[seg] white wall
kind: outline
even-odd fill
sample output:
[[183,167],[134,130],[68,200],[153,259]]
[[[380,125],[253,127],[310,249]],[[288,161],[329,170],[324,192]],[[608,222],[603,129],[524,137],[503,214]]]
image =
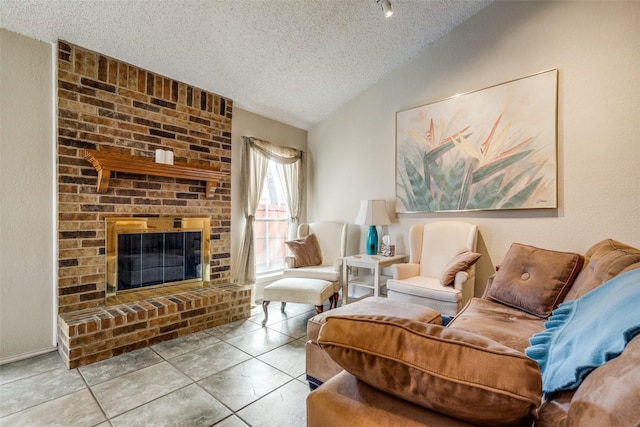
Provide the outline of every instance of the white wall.
[[54,200],[55,196],[54,172],[55,164],[53,126],[53,46],[0,29],[0,273],[0,363],[55,349],[54,292],[56,279],[54,238],[55,228]]
[[[240,182],[240,176],[242,145],[242,136],[252,136],[279,145],[295,148],[307,152],[307,131],[284,124],[247,111],[234,106],[233,112],[232,133],[232,206],[231,246],[232,272],[235,267],[242,238],[245,224],[243,212]],[[257,286],[253,295],[254,299],[262,299],[262,286]],[[304,221],[304,212],[300,220]]]
[[[448,218],[467,220],[478,224],[480,232],[479,250],[484,254],[477,267],[476,296],[481,294],[494,265],[499,264],[512,242],[520,242],[552,249],[584,252],[595,242],[609,237],[640,247],[640,93],[640,2],[495,2],[433,44],[411,61],[309,130],[312,177],[309,181],[308,220],[335,217],[353,223],[360,199],[385,198],[394,223],[387,228],[399,252],[405,252],[408,228],[413,223]],[[403,214],[398,218],[394,215],[395,191],[395,112],[525,76],[551,68],[559,68],[558,158],[559,166],[559,209],[454,213]],[[359,248],[364,249],[363,236]]]

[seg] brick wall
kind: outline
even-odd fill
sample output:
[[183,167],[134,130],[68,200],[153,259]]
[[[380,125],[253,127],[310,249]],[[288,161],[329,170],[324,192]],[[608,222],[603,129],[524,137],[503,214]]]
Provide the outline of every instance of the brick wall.
[[231,173],[231,135],[232,101],[222,97],[89,50],[61,41],[58,45],[58,238],[58,313],[65,313],[104,305],[105,277],[105,231],[104,218],[110,216],[207,216],[211,218],[211,283],[224,284],[230,281],[230,224],[231,218],[230,177],[221,181],[213,199],[205,199],[205,182],[113,172],[107,193],[96,194],[97,171],[82,156],[83,149],[120,152],[132,155],[154,158],[156,148],[174,150],[175,162],[218,169],[223,172]]

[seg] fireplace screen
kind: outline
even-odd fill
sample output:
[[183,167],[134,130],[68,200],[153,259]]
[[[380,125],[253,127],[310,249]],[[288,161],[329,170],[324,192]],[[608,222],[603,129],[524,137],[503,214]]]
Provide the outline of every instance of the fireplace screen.
[[209,281],[209,245],[210,223],[209,218],[108,218],[107,223],[107,297],[123,291],[138,290],[142,288],[205,281]]

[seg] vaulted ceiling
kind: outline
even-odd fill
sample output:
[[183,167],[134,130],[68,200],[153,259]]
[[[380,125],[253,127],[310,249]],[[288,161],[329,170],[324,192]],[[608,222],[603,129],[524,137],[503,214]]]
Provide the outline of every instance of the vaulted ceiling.
[[492,0],[391,0],[394,12],[393,17],[385,18],[377,0],[0,0],[0,27],[47,42],[61,39],[233,99],[236,106],[302,129],[309,128],[413,57],[426,47],[488,5]]

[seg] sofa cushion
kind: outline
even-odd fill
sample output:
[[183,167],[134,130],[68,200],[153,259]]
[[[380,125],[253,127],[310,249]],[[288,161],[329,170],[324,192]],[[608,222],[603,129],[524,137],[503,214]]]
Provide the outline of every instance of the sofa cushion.
[[480,257],[481,254],[464,249],[457,254],[446,266],[440,280],[440,285],[446,286],[450,285],[454,280],[457,273],[468,269],[475,264]]
[[[421,276],[416,276],[400,280],[387,279],[387,290],[393,291],[412,296],[450,303],[461,304],[462,296],[462,292],[451,286],[442,286],[440,280],[436,278]],[[437,309],[439,307],[433,307]]]
[[320,331],[318,340],[323,349],[346,370],[367,384],[421,406],[481,425],[510,425],[532,420],[541,400],[541,377],[536,363],[521,353],[481,336],[465,331],[415,321],[403,318],[368,315],[330,317]]
[[475,425],[425,408],[383,392],[359,380],[347,371],[342,371],[307,396],[307,427],[361,427],[384,426],[409,427],[471,427]]
[[450,328],[461,329],[481,335],[514,349],[523,352],[530,345],[529,338],[533,335],[544,330],[544,319],[511,307],[502,304],[479,298],[473,298],[461,311],[448,326]]
[[580,254],[554,251],[521,244],[512,244],[486,292],[488,299],[514,307],[546,319],[564,298],[584,263],[584,259]]
[[633,264],[640,262],[640,249],[635,248],[620,242],[610,239],[606,239],[595,244],[585,252],[585,267],[576,278],[575,282],[567,294],[565,300],[574,300],[594,289],[612,278],[628,268]]
[[292,252],[295,258],[295,267],[319,266],[322,262],[322,258],[320,248],[315,234],[312,233],[301,238],[285,242],[290,251]]
[[283,270],[282,275],[283,278],[306,278],[324,280],[337,283],[339,280],[340,274],[332,264],[328,266],[313,266],[294,268],[288,268]]
[[341,315],[372,314],[384,316],[403,317],[421,322],[437,324],[442,324],[442,318],[440,313],[427,307],[415,304],[410,304],[396,301],[381,297],[367,297],[356,302],[339,307],[316,315],[307,321],[307,337],[316,344],[321,327],[326,323],[328,317]]

